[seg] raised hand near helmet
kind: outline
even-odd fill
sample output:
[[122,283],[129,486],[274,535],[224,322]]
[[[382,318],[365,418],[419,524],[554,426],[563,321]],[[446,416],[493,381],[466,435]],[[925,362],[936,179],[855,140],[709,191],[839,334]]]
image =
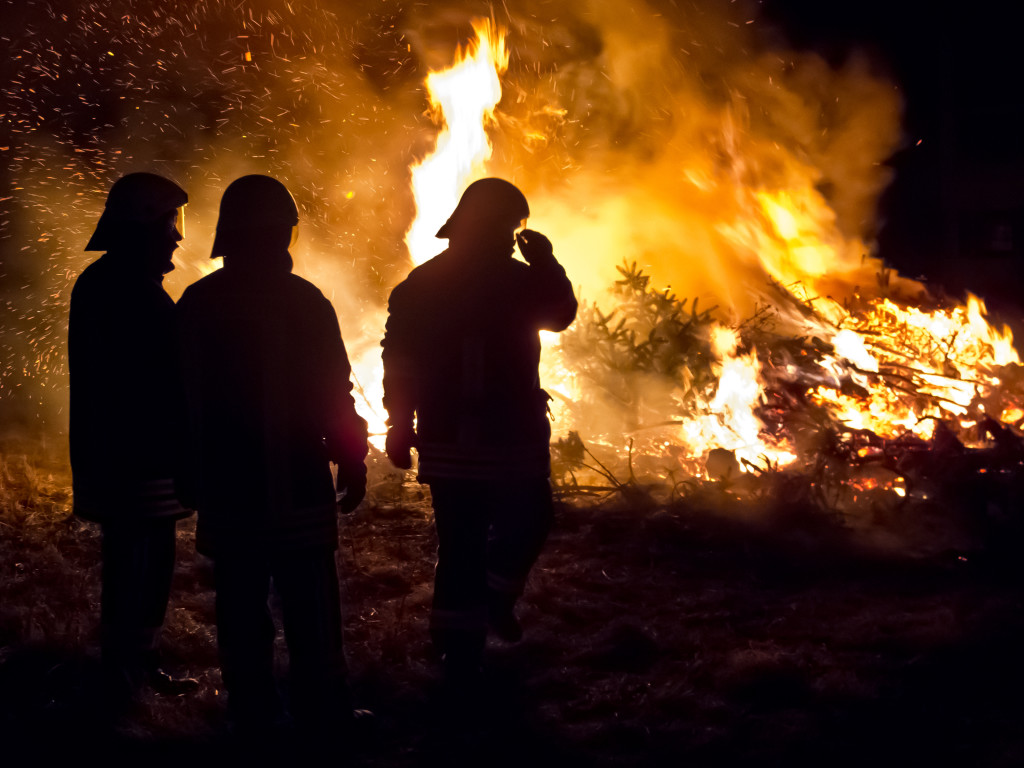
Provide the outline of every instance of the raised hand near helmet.
[[532,265],[542,261],[547,261],[553,258],[553,248],[549,239],[539,232],[528,229],[524,229],[515,236],[520,252],[527,263]]

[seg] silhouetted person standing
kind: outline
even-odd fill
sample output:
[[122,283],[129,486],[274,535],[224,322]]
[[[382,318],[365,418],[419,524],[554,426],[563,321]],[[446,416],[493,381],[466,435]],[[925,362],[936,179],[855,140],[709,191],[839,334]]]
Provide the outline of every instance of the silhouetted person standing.
[[176,521],[189,514],[178,501],[174,487],[174,424],[179,398],[173,302],[162,286],[163,276],[174,269],[172,256],[182,238],[179,218],[188,196],[178,185],[153,173],[133,173],[120,178],[110,189],[103,214],[85,250],[106,252],[79,275],[71,295],[68,340],[71,392],[69,437],[75,514],[102,525],[101,646],[108,702],[116,707],[128,703],[144,683],[163,693],[182,693],[199,687],[195,680],[171,678],[159,669],[157,644],[168,603],[174,565]]
[[[437,237],[449,239],[449,249],[413,270],[392,292],[383,347],[385,403],[389,416],[387,455],[396,466],[410,468],[412,446],[418,449],[420,481],[430,484],[439,544],[430,627],[434,643],[443,656],[444,679],[456,691],[472,685],[479,673],[488,623],[500,638],[515,642],[522,634],[513,609],[548,533],[552,519],[547,395],[539,385],[540,330],[562,331],[574,320],[577,304],[569,279],[554,257],[547,237],[527,229],[515,234],[529,214],[528,201],[514,185],[491,177],[471,184]],[[527,264],[512,258],[516,243]]]
[[177,304],[188,415],[187,467],[182,478],[183,488],[198,510],[197,548],[214,559],[218,643],[231,720],[238,733],[258,736],[278,723],[283,713],[273,675],[275,627],[267,606],[271,581],[281,600],[291,679],[291,714],[311,735],[325,735],[351,725],[352,715],[342,641],[342,622],[335,554],[338,544],[338,503],[330,462],[337,464],[337,490],[345,492],[341,511],[352,511],[365,494],[366,423],[355,412],[348,359],[333,306],[314,285],[291,273],[292,260],[288,250],[297,232],[298,208],[283,184],[268,176],[250,175],[231,182],[222,198],[212,256],[224,256],[224,267],[189,286]]

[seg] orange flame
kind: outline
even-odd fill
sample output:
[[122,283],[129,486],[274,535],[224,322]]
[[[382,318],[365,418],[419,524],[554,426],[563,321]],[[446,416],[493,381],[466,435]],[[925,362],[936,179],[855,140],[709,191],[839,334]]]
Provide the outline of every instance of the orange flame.
[[788,451],[765,443],[761,436],[763,425],[754,412],[763,395],[763,383],[756,351],[738,356],[739,336],[735,330],[718,325],[712,328],[711,348],[719,361],[718,387],[705,412],[684,421],[680,431],[685,443],[691,450],[691,456],[699,457],[715,447],[732,450],[738,459],[763,465],[765,460],[784,465],[793,461],[797,457]]
[[[970,295],[966,306],[928,311],[913,307],[902,307],[889,299],[877,299],[856,329],[846,328],[830,336],[837,355],[823,361],[836,376],[847,374],[867,392],[866,396],[852,397],[825,386],[815,388],[811,399],[830,408],[839,419],[856,429],[866,429],[884,437],[894,437],[905,431],[926,439],[932,437],[936,420],[966,416],[973,402],[1000,385],[994,369],[1020,361],[1009,329],[995,330],[986,319],[984,302]],[[918,382],[917,393],[928,397],[927,401],[910,397],[903,387],[895,385],[889,378],[899,376],[905,381],[908,373]],[[843,322],[857,322],[849,316]]]
[[472,22],[476,37],[464,53],[459,49],[452,67],[427,75],[426,84],[434,119],[444,123],[433,152],[411,170],[417,215],[405,238],[413,263],[419,264],[439,253],[444,246],[434,235],[454,209],[462,192],[468,184],[485,173],[485,164],[493,151],[485,129],[494,120],[494,110],[501,98],[500,77],[508,67],[508,53],[505,47],[505,32],[491,20],[477,19]]
[[[484,174],[484,166],[492,151],[485,127],[493,121],[494,110],[501,97],[500,75],[507,69],[508,55],[504,43],[504,31],[489,20],[476,19],[473,23],[476,36],[465,52],[457,50],[455,63],[449,68],[427,74],[426,83],[433,118],[442,125],[433,152],[410,170],[417,214],[406,236],[406,242],[413,264],[420,264],[440,252],[444,246],[434,235],[455,207],[462,192],[471,181]],[[385,417],[379,405],[383,397],[381,351],[374,334],[363,334],[374,342],[350,351],[357,388],[356,408],[368,422],[372,444],[383,449],[383,435],[386,431]],[[382,315],[376,319],[381,328],[385,319]]]
[[[1009,330],[996,331],[986,320],[984,305],[972,296],[964,307],[930,311],[902,306],[889,298],[865,299],[866,310],[854,315],[837,301],[818,301],[813,317],[786,318],[831,345],[833,352],[821,357],[822,374],[803,391],[846,424],[889,438],[907,432],[930,438],[937,419],[957,418],[967,427],[978,400],[1000,384],[994,369],[1019,361]],[[733,193],[727,215],[709,214],[709,226],[721,242],[760,266],[749,274],[767,275],[783,286],[799,285],[810,294],[859,294],[858,286],[873,286],[881,264],[863,256],[869,250],[860,240],[842,235],[835,212],[815,186],[811,168],[772,189],[744,184],[741,173],[728,177],[736,186],[715,182],[713,176],[686,170],[685,179],[708,195]],[[434,151],[411,171],[417,216],[405,238],[412,260],[419,265],[444,247],[433,235],[457,204],[459,195],[471,181],[485,174],[491,148],[487,133],[502,95],[500,79],[509,65],[503,32],[491,21],[474,21],[475,38],[450,68],[429,74],[426,83],[435,120],[442,126]],[[785,465],[797,459],[792,447],[769,440],[756,414],[765,397],[761,365],[755,351],[739,354],[739,333],[722,324],[711,329],[717,383],[684,413],[666,414],[673,426],[670,435],[656,437],[653,446],[672,448],[681,461],[696,461],[715,448],[726,448],[743,463]],[[568,246],[568,259],[581,258],[571,252],[630,251],[612,246],[623,233],[608,223],[630,218],[611,214],[596,218],[559,204],[537,206],[549,213],[553,239]],[[564,402],[579,400],[578,384],[545,334],[544,366],[545,386]],[[632,450],[620,434],[583,434],[585,438],[619,451]],[[602,270],[590,262],[587,273],[573,276],[587,284]],[[580,250],[582,231],[605,241]],[[663,242],[678,238],[678,232],[649,227]],[[724,288],[731,279],[724,265],[713,269]],[[846,393],[843,381],[851,381],[859,388],[857,397]],[[1005,416],[1021,419],[1024,410],[1007,406]],[[891,287],[921,287],[896,276]],[[580,429],[581,425],[556,422],[556,430]],[[614,202],[605,201],[602,212],[614,214]],[[727,249],[708,241],[712,254]],[[916,389],[907,392],[908,375]],[[592,226],[600,218],[604,228]]]

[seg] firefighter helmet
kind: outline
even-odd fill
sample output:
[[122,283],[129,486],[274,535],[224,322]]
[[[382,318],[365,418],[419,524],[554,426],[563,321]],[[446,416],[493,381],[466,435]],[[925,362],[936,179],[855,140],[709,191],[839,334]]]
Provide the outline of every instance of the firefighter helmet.
[[224,247],[233,236],[261,229],[280,228],[292,228],[292,244],[297,236],[298,209],[294,199],[286,187],[278,180],[266,175],[253,174],[241,177],[229,184],[222,196],[211,258],[224,255]]
[[530,214],[528,203],[522,192],[514,185],[507,181],[497,178],[485,178],[475,181],[467,187],[454,211],[447,221],[437,232],[436,237],[444,239],[449,238],[457,231],[490,226],[508,227],[514,231]]
[[84,250],[89,251],[106,251],[115,246],[127,227],[149,224],[156,222],[169,213],[181,208],[188,202],[187,193],[174,182],[156,174],[145,172],[137,172],[123,176],[113,184],[108,194],[104,209],[94,232]]

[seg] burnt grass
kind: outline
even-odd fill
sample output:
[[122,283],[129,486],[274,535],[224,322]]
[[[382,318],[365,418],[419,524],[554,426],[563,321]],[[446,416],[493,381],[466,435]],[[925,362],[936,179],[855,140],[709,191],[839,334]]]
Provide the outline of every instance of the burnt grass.
[[[435,546],[428,501],[409,488],[397,493],[394,477],[382,481],[358,514],[345,520],[339,554],[346,615],[346,642],[356,703],[377,713],[377,732],[356,752],[341,738],[320,750],[321,762],[370,766],[465,765],[721,766],[902,765],[1014,766],[1024,764],[1024,686],[1021,539],[1013,525],[963,547],[893,546],[910,532],[948,526],[936,540],[956,542],[962,515],[920,511],[904,506],[902,524],[888,520],[884,548],[841,517],[729,499],[714,490],[671,504],[611,498],[600,504],[563,499],[555,528],[519,609],[526,636],[515,646],[490,641],[481,707],[456,725],[440,702],[436,663],[426,634]],[[147,693],[131,713],[111,721],[99,707],[98,658],[99,530],[70,516],[69,476],[62,441],[6,441],[0,466],[0,743],[4,765],[62,765],[86,762],[208,765],[230,762],[241,747],[227,736],[217,662],[210,563],[195,553],[193,522],[180,525],[178,564],[164,641],[167,666],[201,679],[200,693],[179,699]],[[247,763],[308,764],[287,745],[248,756]],[[282,678],[285,670],[283,639],[279,638]]]

